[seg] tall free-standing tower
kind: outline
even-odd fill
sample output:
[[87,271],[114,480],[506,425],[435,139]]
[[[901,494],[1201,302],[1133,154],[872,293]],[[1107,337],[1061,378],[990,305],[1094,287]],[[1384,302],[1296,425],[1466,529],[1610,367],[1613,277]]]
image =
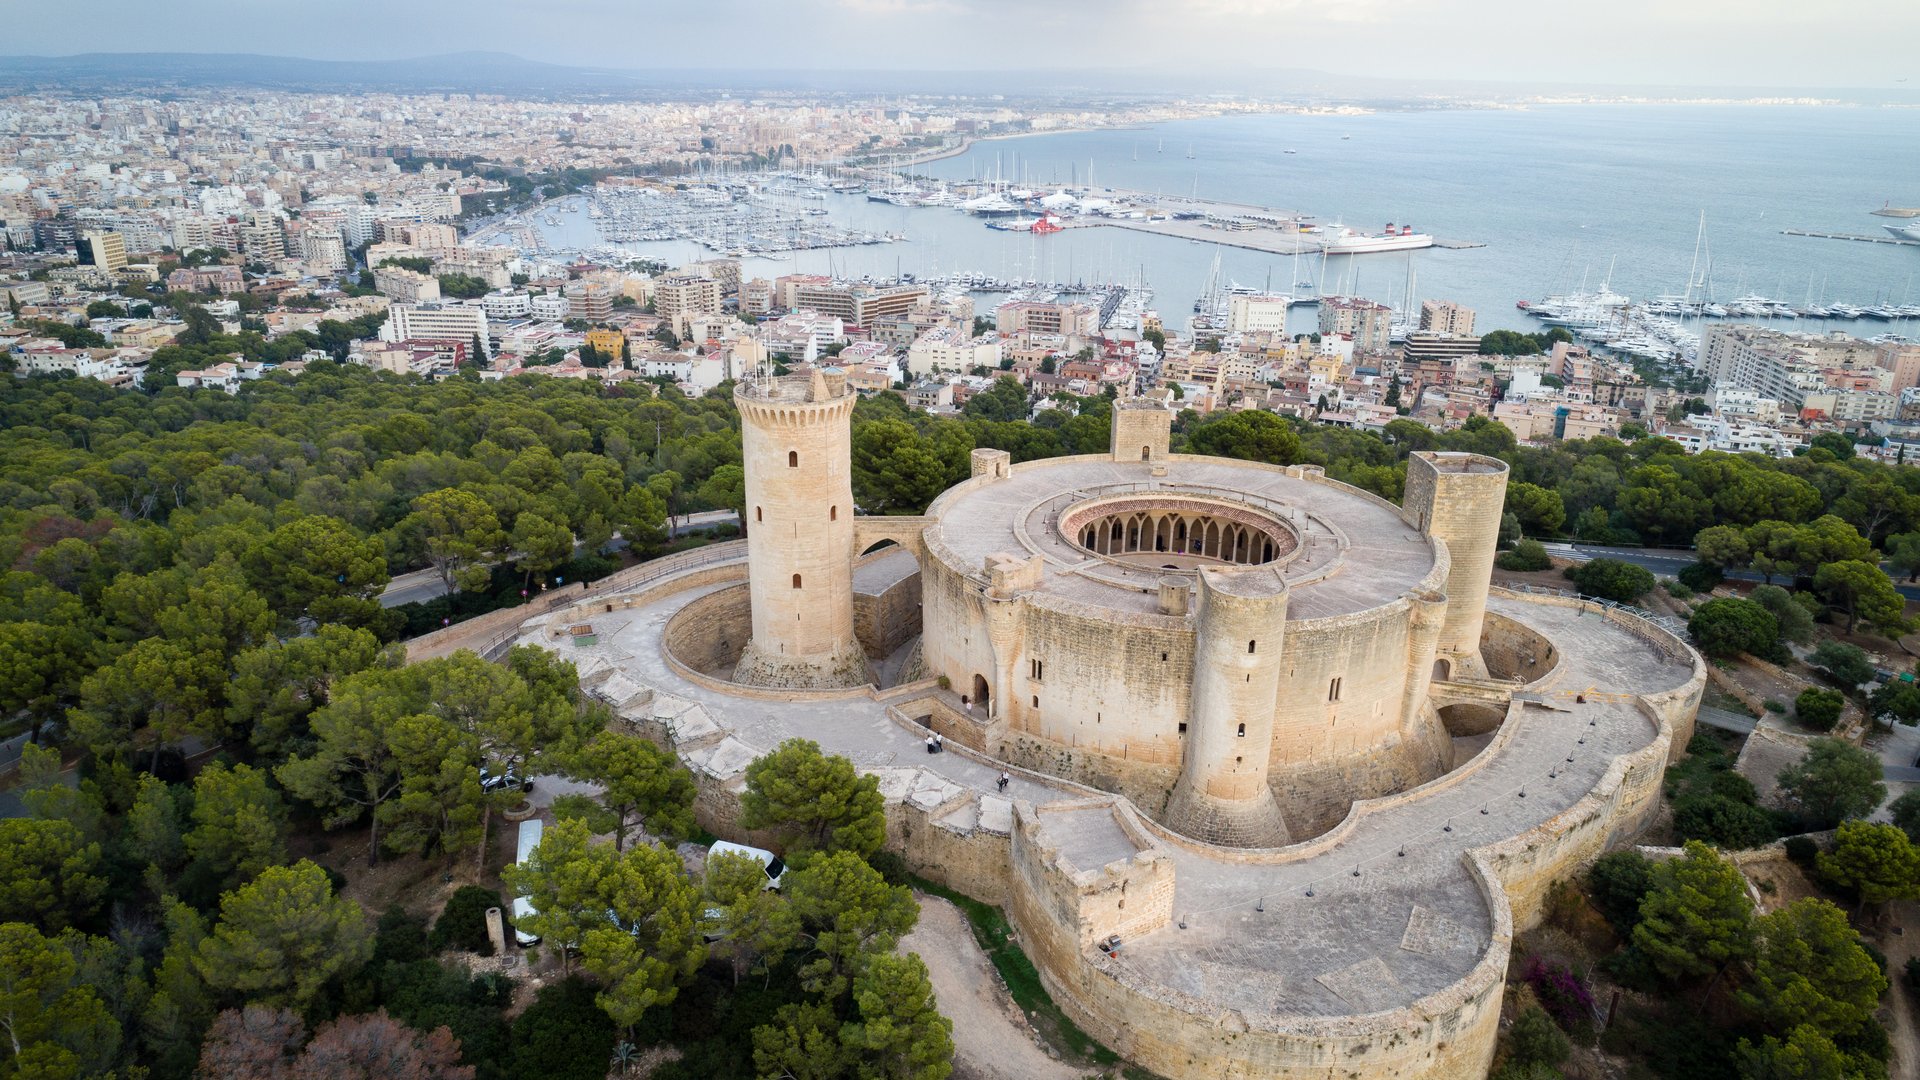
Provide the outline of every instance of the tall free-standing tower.
[[857,686],[869,681],[868,662],[855,634],[852,579],[854,516],[851,489],[850,418],[856,399],[841,373],[816,370],[810,375],[742,381],[735,389],[735,403],[742,421],[752,634],[739,662],[733,680],[751,685],[811,688]]
[[1500,459],[1471,453],[1421,451],[1409,456],[1402,514],[1421,531],[1446,543],[1451,567],[1444,588],[1448,605],[1437,647],[1436,675],[1484,676],[1487,672],[1479,650],[1490,577],[1496,550],[1509,467]]

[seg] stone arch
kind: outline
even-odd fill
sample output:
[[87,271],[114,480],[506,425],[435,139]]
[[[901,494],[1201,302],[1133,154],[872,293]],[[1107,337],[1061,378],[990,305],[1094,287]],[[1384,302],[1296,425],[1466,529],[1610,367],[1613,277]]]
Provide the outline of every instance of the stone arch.
[[1448,681],[1451,673],[1451,661],[1444,658],[1434,660],[1432,672],[1432,679],[1436,681]]
[[984,712],[990,711],[991,694],[988,682],[982,674],[976,673],[972,679],[973,693],[972,702]]

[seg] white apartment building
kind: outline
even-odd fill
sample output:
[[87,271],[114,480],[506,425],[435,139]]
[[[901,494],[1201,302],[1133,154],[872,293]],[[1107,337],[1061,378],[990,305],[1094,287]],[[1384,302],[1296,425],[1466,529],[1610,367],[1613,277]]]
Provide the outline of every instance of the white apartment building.
[[264,364],[241,361],[219,363],[207,369],[180,371],[175,378],[178,386],[185,388],[206,388],[219,389],[229,394],[236,394],[242,381],[258,380],[264,372]]
[[940,327],[927,332],[916,339],[907,351],[907,372],[912,379],[940,372],[967,372],[982,366],[992,370],[997,369],[1002,359],[1002,340],[993,334],[974,338],[955,327]]
[[479,303],[490,320],[505,321],[530,317],[532,313],[532,296],[523,290],[491,292],[480,298]]
[[571,306],[567,297],[561,294],[547,293],[531,297],[530,306],[531,316],[536,320],[559,321],[568,318]]
[[761,324],[756,332],[771,354],[783,354],[793,360],[811,363],[817,359],[828,346],[845,340],[844,325],[839,317],[803,310],[788,314],[775,321]]
[[1284,296],[1235,294],[1230,298],[1228,331],[1234,333],[1265,332],[1285,333],[1291,298]]
[[442,295],[438,279],[431,275],[396,266],[376,268],[373,273],[375,287],[381,294],[389,297],[397,303],[414,304],[425,304],[439,301]]
[[396,304],[389,308],[388,317],[380,332],[380,339],[391,343],[415,338],[466,341],[477,335],[486,340],[489,331],[486,311],[477,306]]
[[338,273],[349,269],[347,250],[342,234],[336,230],[310,230],[305,233],[303,241],[305,263],[315,273]]

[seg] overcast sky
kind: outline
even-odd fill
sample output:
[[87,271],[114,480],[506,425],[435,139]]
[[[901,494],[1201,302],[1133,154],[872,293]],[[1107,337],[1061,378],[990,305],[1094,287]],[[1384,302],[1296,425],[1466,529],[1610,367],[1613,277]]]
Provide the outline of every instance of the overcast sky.
[[251,52],[330,59],[386,59],[470,50],[502,50],[543,61],[628,68],[920,69],[1112,69],[1197,70],[1302,68],[1357,75],[1450,79],[1713,85],[1903,88],[1920,84],[1920,0],[523,0],[78,0],[67,4],[13,0],[0,53],[54,55],[98,51]]

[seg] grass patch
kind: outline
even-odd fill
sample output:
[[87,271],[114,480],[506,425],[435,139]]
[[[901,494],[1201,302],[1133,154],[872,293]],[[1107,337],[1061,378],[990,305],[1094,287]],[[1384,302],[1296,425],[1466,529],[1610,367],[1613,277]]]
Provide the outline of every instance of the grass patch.
[[[1041,982],[1037,969],[1013,938],[1011,928],[1001,910],[914,875],[907,876],[913,887],[951,902],[965,914],[976,939],[1031,1024],[1052,1047],[1075,1064],[1106,1068],[1120,1062],[1120,1056],[1083,1031],[1055,1004]],[[1123,1074],[1131,1080],[1159,1080],[1153,1073],[1128,1065]]]
[[1754,711],[1741,700],[1709,683],[1703,692],[1702,705],[1745,716],[1755,717]]

